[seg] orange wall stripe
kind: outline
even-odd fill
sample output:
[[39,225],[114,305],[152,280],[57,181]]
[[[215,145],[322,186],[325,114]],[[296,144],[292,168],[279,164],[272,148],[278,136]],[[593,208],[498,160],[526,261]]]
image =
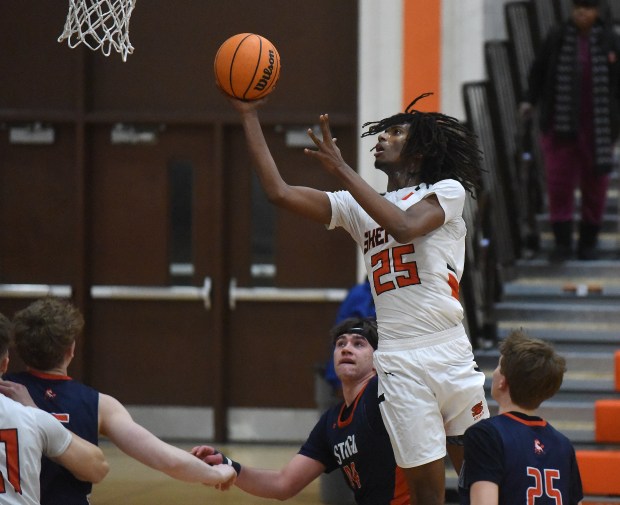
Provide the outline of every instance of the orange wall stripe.
[[414,98],[425,92],[432,92],[433,95],[422,100],[416,108],[423,111],[439,111],[440,105],[441,35],[441,6],[442,0],[402,0],[404,4],[403,27],[403,108],[407,106]]

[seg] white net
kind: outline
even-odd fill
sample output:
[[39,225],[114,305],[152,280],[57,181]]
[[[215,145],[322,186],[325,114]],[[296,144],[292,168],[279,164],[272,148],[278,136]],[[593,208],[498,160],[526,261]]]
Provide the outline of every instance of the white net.
[[69,47],[74,48],[81,43],[93,50],[100,49],[107,57],[113,49],[121,54],[123,61],[127,60],[127,55],[132,53],[134,49],[129,40],[129,23],[131,14],[135,6],[136,0],[69,0],[69,10],[62,35],[58,39],[58,43],[67,40]]

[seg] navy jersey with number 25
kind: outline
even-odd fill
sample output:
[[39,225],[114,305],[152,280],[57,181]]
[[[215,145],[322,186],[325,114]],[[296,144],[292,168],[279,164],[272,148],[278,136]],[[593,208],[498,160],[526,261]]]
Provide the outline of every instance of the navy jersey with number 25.
[[489,481],[499,485],[499,503],[503,505],[576,505],[583,497],[582,486],[574,449],[569,439],[543,419],[516,412],[508,412],[480,421],[469,428],[465,434],[465,461],[459,480],[459,488],[462,505],[469,505],[469,490],[472,484],[478,481]]

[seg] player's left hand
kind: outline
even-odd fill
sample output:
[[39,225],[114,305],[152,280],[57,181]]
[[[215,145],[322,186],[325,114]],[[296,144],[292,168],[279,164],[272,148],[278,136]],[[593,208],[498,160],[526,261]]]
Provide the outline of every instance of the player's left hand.
[[339,169],[347,165],[342,157],[340,150],[336,144],[337,139],[332,136],[329,122],[329,118],[327,114],[323,114],[319,116],[322,139],[320,139],[316,136],[312,129],[308,129],[308,135],[318,149],[315,150],[307,148],[304,150],[305,154],[320,161],[328,171],[334,173]]

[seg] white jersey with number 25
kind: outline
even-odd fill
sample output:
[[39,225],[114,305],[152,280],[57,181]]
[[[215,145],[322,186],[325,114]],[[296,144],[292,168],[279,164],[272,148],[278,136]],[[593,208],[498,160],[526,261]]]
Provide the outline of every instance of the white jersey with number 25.
[[328,228],[342,227],[347,230],[362,250],[375,302],[380,340],[384,341],[433,334],[459,325],[463,317],[463,309],[458,297],[458,288],[464,265],[466,227],[462,215],[465,199],[465,189],[457,180],[446,179],[432,185],[422,184],[386,193],[385,198],[404,210],[432,194],[436,196],[445,213],[444,224],[430,233],[405,244],[399,243],[374,221],[347,191],[327,192],[332,208],[332,218]]

